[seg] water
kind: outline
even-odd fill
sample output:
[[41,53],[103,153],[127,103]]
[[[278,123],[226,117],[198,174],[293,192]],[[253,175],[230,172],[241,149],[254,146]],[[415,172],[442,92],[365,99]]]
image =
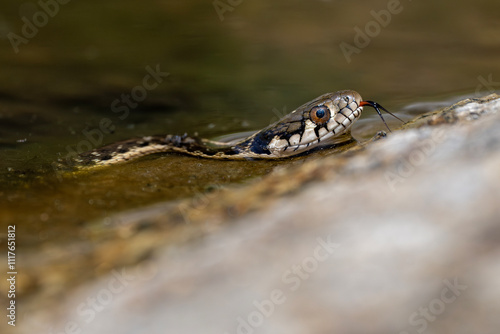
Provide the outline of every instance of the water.
[[[268,173],[277,162],[217,162],[167,155],[88,174],[58,175],[52,164],[74,150],[89,148],[136,136],[164,133],[194,133],[211,138],[237,132],[257,130],[319,95],[342,89],[357,89],[365,99],[377,101],[403,119],[410,119],[436,102],[451,101],[462,95],[481,96],[500,87],[500,23],[497,18],[500,7],[498,1],[402,1],[396,6],[394,1],[243,1],[230,11],[218,12],[211,1],[143,1],[71,2],[51,9],[53,16],[40,14],[43,9],[35,3],[5,0],[0,18],[0,35],[4,47],[0,51],[0,220],[2,230],[9,224],[17,224],[23,238],[33,246],[66,238],[85,238],[79,229],[92,219],[101,219],[113,213],[160,201],[173,200],[204,191],[207,187],[241,182]],[[366,109],[363,118],[352,129],[357,139],[368,138],[385,127],[373,111]],[[35,15],[39,26],[29,31],[21,17],[31,22]],[[390,127],[398,127],[398,122],[387,116]]]

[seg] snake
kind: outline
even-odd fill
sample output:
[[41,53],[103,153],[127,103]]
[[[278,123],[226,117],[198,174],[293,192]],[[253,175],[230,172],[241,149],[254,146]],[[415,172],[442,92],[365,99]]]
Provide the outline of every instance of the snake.
[[337,146],[352,140],[350,130],[355,121],[360,118],[364,106],[369,106],[375,108],[386,127],[390,130],[381,114],[380,109],[399,119],[376,102],[370,101],[363,101],[359,93],[352,90],[343,90],[324,94],[304,104],[274,123],[255,133],[243,139],[224,142],[184,135],[160,135],[140,137],[118,142],[83,153],[75,160],[81,166],[106,166],[125,162],[148,155],[163,152],[174,152],[202,158],[234,160],[269,159],[280,159],[305,154],[321,148]]

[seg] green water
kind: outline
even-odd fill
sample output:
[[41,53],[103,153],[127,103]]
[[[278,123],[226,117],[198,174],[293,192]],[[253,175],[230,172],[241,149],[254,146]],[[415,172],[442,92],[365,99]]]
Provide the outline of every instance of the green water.
[[[451,100],[463,95],[484,95],[500,87],[500,26],[498,1],[342,1],[243,1],[218,12],[213,1],[74,1],[49,7],[53,17],[42,13],[41,4],[4,0],[0,17],[0,156],[0,229],[16,223],[24,241],[31,245],[58,240],[63,236],[84,238],[79,229],[91,220],[156,202],[186,197],[216,185],[238,183],[270,172],[277,162],[223,162],[202,160],[172,155],[161,155],[111,169],[82,174],[63,176],[53,170],[54,163],[75,151],[136,136],[165,133],[187,133],[210,137],[259,129],[305,102],[324,93],[344,89],[358,90],[365,99],[375,100],[407,120],[424,109],[403,109],[410,103]],[[367,138],[385,127],[368,109],[352,131],[358,139]],[[32,23],[35,16],[40,27],[30,31],[22,16]],[[346,56],[340,45],[353,51]],[[127,101],[125,95],[136,96]],[[399,125],[391,119],[391,126]]]

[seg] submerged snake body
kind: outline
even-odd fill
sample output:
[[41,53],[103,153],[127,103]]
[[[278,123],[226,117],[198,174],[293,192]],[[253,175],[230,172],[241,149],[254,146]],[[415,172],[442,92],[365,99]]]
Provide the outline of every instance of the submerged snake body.
[[77,162],[84,166],[105,166],[127,161],[150,154],[162,152],[176,152],[205,158],[238,160],[243,159],[278,159],[301,154],[319,147],[335,145],[350,139],[350,128],[354,121],[360,117],[362,110],[361,97],[356,91],[346,90],[333,93],[327,93],[301,106],[275,123],[240,141],[226,142],[220,142],[192,137],[172,135],[160,136],[150,136],[122,141],[87,152],[79,156]]

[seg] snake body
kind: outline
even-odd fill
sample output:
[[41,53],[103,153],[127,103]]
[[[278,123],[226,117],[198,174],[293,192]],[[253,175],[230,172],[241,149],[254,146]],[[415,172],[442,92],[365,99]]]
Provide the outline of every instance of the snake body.
[[350,140],[350,127],[361,115],[364,105],[360,95],[351,89],[322,95],[306,103],[276,122],[244,139],[230,142],[221,142],[187,136],[167,135],[142,137],[119,142],[81,154],[76,162],[84,166],[105,166],[128,161],[146,155],[162,152],[176,152],[204,158],[237,160],[242,159],[279,159],[305,153],[320,147],[331,146]]

